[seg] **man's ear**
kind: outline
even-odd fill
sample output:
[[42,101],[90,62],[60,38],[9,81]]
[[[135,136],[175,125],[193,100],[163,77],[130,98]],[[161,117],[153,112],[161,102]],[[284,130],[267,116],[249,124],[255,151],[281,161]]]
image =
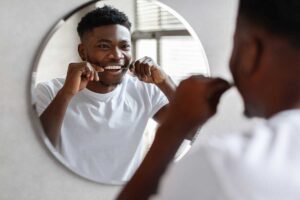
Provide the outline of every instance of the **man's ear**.
[[239,59],[242,61],[242,67],[243,65],[242,71],[243,69],[243,74],[247,75],[251,75],[250,76],[254,74],[259,70],[263,51],[263,47],[262,42],[259,37],[250,37],[252,38],[248,38],[243,47],[243,53],[241,54],[242,58]]
[[86,55],[84,46],[81,42],[78,46],[78,51],[79,55],[83,61],[86,61]]

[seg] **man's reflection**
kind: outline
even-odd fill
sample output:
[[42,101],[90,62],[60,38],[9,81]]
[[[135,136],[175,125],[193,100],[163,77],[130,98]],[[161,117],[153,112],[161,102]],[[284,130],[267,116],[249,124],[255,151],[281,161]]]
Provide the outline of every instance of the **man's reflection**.
[[[175,86],[172,81],[152,59],[148,57],[132,62],[131,49],[131,37],[130,30],[131,24],[125,14],[114,8],[107,6],[92,11],[84,16],[78,25],[77,29],[81,42],[78,46],[78,51],[83,62],[69,64],[67,75],[64,79],[54,79],[50,81],[38,84],[36,91],[37,101],[36,105],[42,124],[49,139],[70,164],[86,177],[99,181],[123,181],[128,180],[143,158],[142,147],[142,135],[149,118],[154,118],[158,123],[162,121],[166,112],[166,107],[175,90]],[[129,68],[136,77],[126,74]]]

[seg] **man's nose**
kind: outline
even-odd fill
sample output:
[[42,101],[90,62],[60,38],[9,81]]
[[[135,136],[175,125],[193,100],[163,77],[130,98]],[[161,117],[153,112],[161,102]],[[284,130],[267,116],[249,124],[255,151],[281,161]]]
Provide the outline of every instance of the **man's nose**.
[[110,52],[109,57],[111,59],[113,59],[118,60],[124,58],[124,56],[122,52],[119,48],[115,48]]

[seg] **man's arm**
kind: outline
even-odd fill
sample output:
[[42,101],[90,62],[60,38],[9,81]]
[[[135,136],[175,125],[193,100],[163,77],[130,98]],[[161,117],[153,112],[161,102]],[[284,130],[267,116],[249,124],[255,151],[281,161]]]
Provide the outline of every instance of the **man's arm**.
[[[156,85],[165,95],[169,101],[170,102],[174,96],[176,90],[176,86],[172,79],[168,76],[166,76],[166,78],[164,82],[156,84]],[[153,117],[154,120],[159,124],[161,124],[166,116],[168,109],[168,105],[164,105],[160,110],[159,109]]]
[[216,108],[220,98],[221,94],[229,88],[229,84],[223,80],[219,79],[213,79],[205,78],[202,76],[194,76],[182,82],[179,86],[173,100],[170,104],[170,109],[165,120],[158,129],[154,142],[144,160],[132,178],[124,188],[117,199],[120,200],[147,200],[151,195],[156,193],[159,181],[169,164],[172,160],[181,143],[188,133],[202,125],[216,112]]
[[95,66],[91,67],[88,67],[86,62],[83,63],[74,63],[69,65],[67,76],[64,85],[61,90],[60,90],[52,101],[48,106],[43,112],[40,117],[41,122],[47,136],[53,145],[56,146],[58,141],[59,135],[65,114],[68,106],[71,100],[78,92],[86,87],[88,82],[92,80],[100,80],[95,69],[101,71],[100,67]]
[[158,185],[160,178],[164,173],[167,167],[171,161],[173,161],[175,155],[184,138],[168,137],[174,133],[173,127],[166,124],[164,124],[158,128],[155,139],[149,151],[141,165],[136,172],[133,177],[128,183],[123,190],[117,200],[144,200],[148,199],[151,195],[156,193]]
[[[169,103],[172,99],[174,95],[176,90],[176,86],[172,79],[151,59],[153,58],[148,57],[144,57],[132,63],[130,67],[130,71],[134,73],[141,81],[154,84],[162,91],[169,101]],[[153,119],[160,124],[163,120],[166,114],[168,109],[168,105],[167,105],[163,107],[154,115]]]
[[66,95],[61,89],[57,94],[53,100],[49,105],[44,111],[40,117],[41,122],[45,132],[51,143],[55,146],[57,145],[59,133],[61,129],[61,127],[64,117],[66,111],[69,103],[72,97],[73,96]]

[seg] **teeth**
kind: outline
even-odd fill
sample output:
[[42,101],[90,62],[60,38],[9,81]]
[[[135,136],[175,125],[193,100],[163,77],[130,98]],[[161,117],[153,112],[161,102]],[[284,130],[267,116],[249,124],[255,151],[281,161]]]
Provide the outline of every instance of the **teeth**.
[[106,66],[105,69],[121,69],[121,66]]

